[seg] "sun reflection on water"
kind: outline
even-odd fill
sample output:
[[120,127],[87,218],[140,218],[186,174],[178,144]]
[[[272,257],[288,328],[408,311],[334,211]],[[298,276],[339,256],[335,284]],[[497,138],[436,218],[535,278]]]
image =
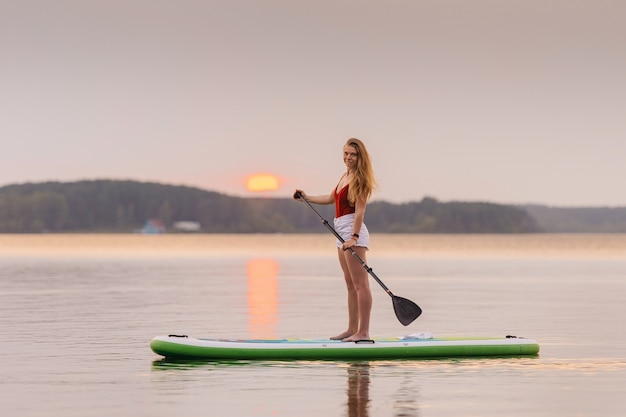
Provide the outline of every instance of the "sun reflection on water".
[[246,267],[247,274],[248,288],[249,331],[252,337],[256,339],[271,339],[276,338],[276,326],[278,322],[278,277],[279,265],[276,260],[269,258],[257,258],[249,260]]

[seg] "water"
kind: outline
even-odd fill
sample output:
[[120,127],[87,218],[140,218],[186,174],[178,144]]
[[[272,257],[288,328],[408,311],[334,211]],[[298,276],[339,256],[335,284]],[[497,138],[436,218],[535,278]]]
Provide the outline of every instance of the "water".
[[1,358],[0,400],[7,415],[16,416],[295,416],[620,416],[626,415],[626,307],[626,236],[374,236],[367,262],[396,295],[411,299],[423,307],[424,315],[406,329],[397,322],[389,296],[372,280],[374,299],[371,334],[377,338],[425,331],[441,336],[501,336],[509,334],[534,338],[542,345],[538,358],[462,359],[354,362],[168,362],[151,353],[148,344],[153,336],[179,332],[200,337],[326,337],[343,330],[345,322],[345,293],[334,254],[332,237],[320,236],[120,236],[76,235],[20,236],[0,235],[0,272]]

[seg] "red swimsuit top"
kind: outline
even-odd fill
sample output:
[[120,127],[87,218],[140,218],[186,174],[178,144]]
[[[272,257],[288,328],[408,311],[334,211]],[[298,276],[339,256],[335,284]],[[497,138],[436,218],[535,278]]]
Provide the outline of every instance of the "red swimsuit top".
[[348,185],[345,185],[338,193],[336,187],[334,192],[335,208],[336,210],[335,217],[338,218],[345,215],[355,213],[355,207],[350,205],[348,198]]

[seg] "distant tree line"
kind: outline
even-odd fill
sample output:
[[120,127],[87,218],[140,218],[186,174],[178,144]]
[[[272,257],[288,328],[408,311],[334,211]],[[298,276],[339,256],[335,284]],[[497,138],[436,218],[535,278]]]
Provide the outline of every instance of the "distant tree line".
[[541,230],[552,233],[626,233],[626,207],[551,207],[539,205],[527,205],[519,207],[528,213],[534,219]]
[[[190,187],[133,181],[93,180],[94,181],[27,183],[0,187],[0,233],[79,232],[128,232],[141,228],[147,219],[158,219],[168,227],[176,221],[197,221],[204,233],[272,233],[327,232],[316,215],[304,205],[288,198],[241,198]],[[480,202],[440,202],[432,198],[425,198],[419,202],[396,204],[379,201],[370,202],[367,209],[367,224],[372,232],[387,233],[525,233],[542,231],[534,220],[523,208]],[[327,220],[332,221],[334,211],[332,206],[319,206],[319,211]]]

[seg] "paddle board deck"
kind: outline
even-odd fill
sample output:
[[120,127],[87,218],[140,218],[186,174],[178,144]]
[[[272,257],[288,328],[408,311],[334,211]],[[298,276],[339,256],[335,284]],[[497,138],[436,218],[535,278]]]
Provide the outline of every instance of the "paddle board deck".
[[502,356],[518,356],[537,355],[540,348],[535,340],[512,336],[500,337],[446,338],[416,338],[406,337],[353,342],[346,342],[324,339],[303,340],[299,339],[255,340],[213,339],[196,338],[185,335],[170,335],[154,337],[149,345],[156,354],[170,358],[182,358],[216,360],[358,360],[467,357]]

